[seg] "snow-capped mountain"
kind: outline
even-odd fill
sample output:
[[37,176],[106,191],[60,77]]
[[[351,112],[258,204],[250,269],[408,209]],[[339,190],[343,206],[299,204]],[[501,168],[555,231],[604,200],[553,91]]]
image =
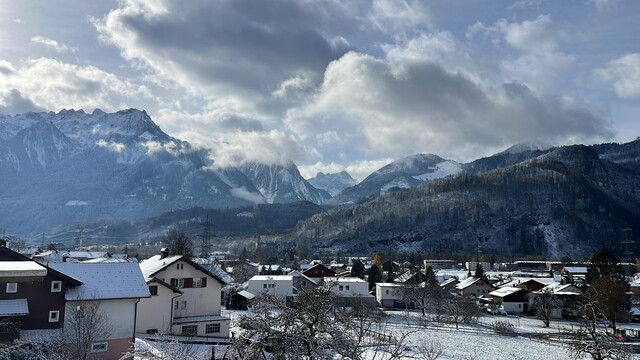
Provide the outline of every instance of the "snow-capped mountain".
[[197,206],[213,207],[246,205],[265,202],[262,196],[248,178],[236,168],[214,169],[208,151],[191,147],[188,143],[172,138],[161,130],[144,111],[131,109],[108,114],[96,109],[91,115],[82,111],[64,110],[58,113],[30,113],[14,116],[0,116],[0,194],[0,219],[7,230],[24,234],[42,231],[58,225],[107,219],[129,220],[152,216],[176,209]]
[[249,178],[264,197],[268,203],[285,203],[299,201],[310,201],[320,205],[331,197],[327,191],[315,188],[306,180],[301,176],[297,167],[291,160],[285,166],[277,164],[246,163],[238,167],[241,172]]
[[317,189],[321,189],[326,191],[332,196],[338,195],[337,194],[346,188],[356,185],[358,182],[354,179],[346,171],[342,171],[334,174],[326,174],[322,172],[318,172],[315,177],[308,179],[308,182]]
[[328,201],[328,203],[336,205],[348,203],[354,203],[367,198],[383,195],[394,189],[414,187],[427,181],[438,179],[451,175],[455,175],[462,171],[462,165],[454,161],[444,159],[436,155],[430,154],[419,154],[400,159],[389,164],[374,172],[357,185],[345,189]]

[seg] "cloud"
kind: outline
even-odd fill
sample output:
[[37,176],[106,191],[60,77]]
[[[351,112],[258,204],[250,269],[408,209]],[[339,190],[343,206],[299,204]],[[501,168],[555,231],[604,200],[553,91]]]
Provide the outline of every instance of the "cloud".
[[[324,130],[333,130],[352,139],[350,143],[369,155],[392,153],[397,154],[409,154],[425,151],[456,157],[473,157],[488,146],[495,146],[533,138],[548,138],[561,143],[568,138],[612,137],[611,126],[586,104],[576,99],[551,96],[537,93],[523,83],[508,81],[495,86],[470,78],[460,71],[452,72],[432,58],[430,49],[424,49],[424,59],[412,47],[388,46],[386,50],[387,57],[381,59],[357,52],[350,52],[328,66],[321,89],[311,102],[289,112],[285,123],[299,136]],[[401,56],[406,50],[407,56]]]
[[58,42],[54,40],[43,37],[38,35],[31,38],[31,42],[37,43],[45,46],[56,51],[57,52],[65,52],[69,51],[73,52],[77,51],[77,48],[69,47],[64,44]]
[[383,32],[395,35],[409,30],[422,29],[431,27],[433,22],[432,16],[430,11],[422,2],[414,0],[373,0],[369,16],[370,21],[376,28]]
[[587,0],[587,2],[595,6],[598,11],[603,11],[611,9],[616,7],[620,0]]
[[346,171],[356,180],[361,181],[373,172],[394,161],[396,159],[388,158],[380,158],[382,159],[368,160],[361,160],[350,163],[346,165],[339,164],[335,162],[326,163],[318,162],[311,165],[299,166],[299,170],[302,176],[307,179],[315,177],[318,172],[322,172],[326,174],[331,174]]
[[234,196],[247,201],[251,202],[255,204],[262,204],[266,203],[264,198],[261,194],[249,192],[246,188],[242,187],[237,187],[239,188],[232,188],[230,193]]
[[30,99],[24,97],[18,90],[14,89],[6,89],[4,90],[0,89],[0,113],[13,115],[18,114],[29,112],[33,112],[42,111],[43,109],[34,104]]
[[108,142],[102,139],[97,142],[96,143],[97,146],[106,148],[114,152],[120,153],[124,150],[126,149],[126,145],[122,143],[119,143],[114,141]]
[[25,21],[19,18],[15,18],[13,21],[14,23],[19,24],[24,24],[25,22]]
[[505,19],[500,19],[492,25],[488,26],[481,22],[477,22],[466,30],[466,37],[470,39],[479,33],[490,39],[496,45],[504,43],[513,49],[520,51],[519,56],[513,59],[504,59],[501,64],[504,72],[514,79],[525,81],[528,85],[543,88],[549,88],[557,79],[557,74],[571,68],[575,62],[575,57],[559,51],[558,37],[562,34],[552,28],[552,21],[550,15],[540,15],[532,20],[525,20],[521,22],[510,22]]
[[[128,0],[101,19],[95,19],[94,23],[103,40],[118,47],[125,59],[152,71],[154,77],[186,89],[190,94],[210,100],[224,98],[241,106],[240,111],[258,111],[279,117],[283,104],[276,102],[291,90],[307,87],[314,78],[320,79],[326,64],[347,52],[348,41],[338,37],[336,32],[345,28],[343,6],[336,2],[321,3],[293,0],[285,0],[274,2],[258,2],[247,0],[204,2],[165,1],[151,5],[147,1]],[[234,111],[238,107],[226,109]]]
[[6,93],[16,90],[35,107],[48,110],[56,110],[65,108],[86,109],[100,108],[111,111],[137,106],[146,101],[155,101],[148,88],[128,80],[122,80],[115,75],[104,71],[92,66],[81,66],[65,63],[58,60],[46,58],[29,59],[19,67],[4,61],[0,61],[0,76],[5,76],[0,84],[0,92]]
[[594,70],[594,74],[596,78],[605,83],[613,85],[613,88],[618,96],[625,99],[640,99],[640,53],[631,53],[610,61],[607,63],[606,67]]

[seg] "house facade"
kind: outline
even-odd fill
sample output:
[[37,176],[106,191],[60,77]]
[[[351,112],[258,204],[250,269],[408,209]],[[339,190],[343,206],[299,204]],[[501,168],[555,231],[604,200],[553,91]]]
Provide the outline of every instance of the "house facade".
[[81,285],[81,281],[77,280],[30,259],[5,247],[4,243],[0,243],[0,319],[2,323],[0,331],[0,339],[8,341],[14,340],[20,337],[29,338],[31,333],[46,331],[52,335],[62,330],[65,318],[65,294],[69,288]]
[[510,287],[504,287],[490,292],[489,295],[493,297],[494,302],[507,313],[515,314],[527,311],[529,299],[528,298],[529,291],[523,288],[508,286]]
[[400,308],[404,307],[403,298],[403,285],[396,283],[376,283],[375,294],[377,304],[381,307],[386,308]]
[[227,285],[224,280],[204,267],[180,255],[169,255],[165,248],[161,254],[142,261],[139,266],[151,291],[157,291],[152,286],[157,286],[158,295],[152,295],[150,299],[143,299],[138,306],[140,311],[137,321],[136,331],[143,333],[166,332],[179,336],[216,338],[223,342],[229,341],[229,318],[221,316],[222,286]]
[[148,289],[137,263],[71,263],[67,262],[51,264],[52,268],[61,273],[81,281],[82,285],[73,287],[66,292],[65,297],[66,303],[65,307],[66,317],[64,323],[64,331],[72,337],[67,339],[70,343],[88,341],[80,335],[76,335],[80,329],[90,326],[89,319],[100,316],[103,320],[97,325],[104,331],[99,331],[96,326],[96,337],[92,339],[89,345],[89,351],[102,359],[120,359],[124,353],[130,350],[132,345],[135,341],[135,324],[137,305],[141,299],[150,297]]
[[483,295],[488,295],[495,288],[485,280],[481,278],[470,277],[458,283],[455,287],[458,295],[465,296],[472,296],[479,297]]

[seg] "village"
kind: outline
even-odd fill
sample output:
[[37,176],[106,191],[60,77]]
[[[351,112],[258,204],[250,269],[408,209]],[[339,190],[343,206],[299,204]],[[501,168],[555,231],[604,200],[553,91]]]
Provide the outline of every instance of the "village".
[[[164,247],[156,255],[141,260],[125,255],[93,250],[77,251],[46,250],[35,248],[21,253],[11,250],[3,240],[0,244],[0,315],[2,319],[0,335],[4,352],[44,351],[44,360],[55,341],[65,350],[65,358],[99,359],[154,358],[169,352],[178,353],[175,358],[228,359],[253,358],[274,348],[272,334],[261,334],[254,326],[256,318],[269,319],[260,309],[278,314],[305,308],[305,300],[314,309],[327,300],[326,317],[330,324],[342,324],[345,314],[352,320],[362,315],[356,343],[359,353],[343,357],[371,359],[434,358],[462,358],[446,338],[459,333],[468,338],[491,336],[502,345],[525,340],[530,356],[521,348],[516,353],[523,358],[544,358],[549,351],[567,356],[568,352],[586,358],[594,354],[578,347],[595,341],[608,351],[633,354],[640,342],[640,311],[635,305],[640,286],[633,277],[637,264],[620,262],[604,248],[587,263],[564,263],[560,261],[515,261],[511,263],[469,262],[441,259],[425,259],[420,263],[385,261],[379,256],[345,258],[346,262],[301,259],[297,268],[274,263],[262,264],[220,253],[213,253],[207,258],[176,255]],[[482,345],[472,347],[466,358],[495,358],[482,356]],[[350,322],[343,330],[351,336],[356,332]],[[261,350],[257,353],[242,352],[256,346]],[[273,318],[272,328],[279,328],[279,319]],[[585,310],[598,310],[591,318]],[[550,348],[540,354],[540,346]],[[332,343],[326,348],[338,348]]]

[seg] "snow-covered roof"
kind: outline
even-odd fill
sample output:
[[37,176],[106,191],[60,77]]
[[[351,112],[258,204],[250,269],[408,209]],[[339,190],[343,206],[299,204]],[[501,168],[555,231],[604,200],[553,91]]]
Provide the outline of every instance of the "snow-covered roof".
[[316,264],[301,264],[300,267],[301,270],[306,270],[310,268]]
[[541,277],[537,278],[519,278],[513,279],[513,280],[502,285],[501,286],[501,287],[508,286],[514,286],[526,283],[531,281],[536,282],[542,285],[547,286],[547,285],[555,283],[555,279],[550,277]]
[[458,279],[454,277],[452,277],[448,279],[443,281],[444,282],[440,283],[440,286],[446,286],[450,284],[458,281]]
[[68,290],[65,295],[66,300],[95,300],[137,298],[150,297],[148,287],[137,263],[58,263],[49,265],[54,269],[83,282],[82,286],[74,287]]
[[523,289],[515,287],[503,287],[501,288],[496,290],[489,293],[489,295],[499,297],[505,297],[511,295],[520,291],[527,291]]
[[291,275],[256,275],[249,279],[249,281],[291,281],[293,280],[293,276]]
[[96,258],[83,261],[85,263],[122,263],[129,262],[138,263],[137,259],[135,258],[115,258],[111,257],[113,258]]
[[382,287],[401,287],[405,286],[403,284],[393,283],[377,283],[374,285]]
[[139,266],[146,280],[151,279],[156,273],[180,260],[186,262],[194,267],[217,280],[224,285],[226,285],[230,283],[217,274],[211,271],[207,268],[201,265],[196,262],[183,257],[182,255],[173,255],[162,258],[161,255],[156,255],[144,260],[139,263]]
[[0,277],[18,277],[41,276],[47,276],[47,270],[45,267],[34,261],[0,261]]
[[237,292],[237,295],[239,295],[249,300],[254,299],[255,297],[255,295],[248,291],[244,290]]
[[230,284],[234,282],[233,277],[221,266],[223,265],[213,262],[208,259],[200,258],[196,258],[191,260],[200,265],[206,269],[210,272],[216,275],[221,279],[227,284]]
[[460,290],[464,289],[472,285],[478,281],[482,280],[483,279],[472,277],[470,277],[462,281],[456,285],[456,288]]
[[317,285],[317,281],[316,281],[309,277],[298,271],[291,271],[288,275],[296,277],[296,276],[300,276],[304,278],[312,283]]
[[107,252],[95,251],[69,251],[69,252],[64,253],[73,258],[81,258],[92,259],[106,256]]
[[357,277],[326,277],[323,279],[327,282],[344,283],[366,283],[368,282]]
[[565,270],[571,274],[586,274],[587,272],[587,267],[564,267],[564,271]]
[[0,300],[0,317],[11,316],[20,316],[29,314],[28,305],[27,299],[15,299],[11,300]]
[[145,277],[146,278],[150,278],[158,272],[163,269],[181,259],[182,259],[182,255],[177,255],[167,256],[161,259],[161,255],[155,255],[148,259],[142,260],[139,264],[140,269]]

